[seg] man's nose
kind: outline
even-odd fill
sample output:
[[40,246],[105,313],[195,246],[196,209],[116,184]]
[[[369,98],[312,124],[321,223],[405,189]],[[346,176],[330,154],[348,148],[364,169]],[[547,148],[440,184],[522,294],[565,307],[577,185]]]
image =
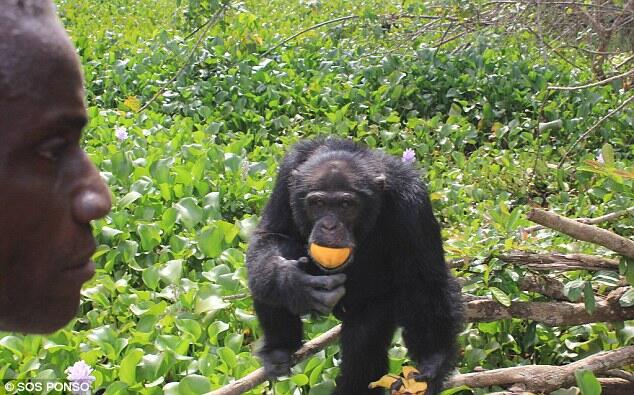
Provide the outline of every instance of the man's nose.
[[87,156],[83,164],[87,166],[83,179],[79,183],[78,189],[74,193],[72,204],[73,215],[76,221],[82,223],[88,223],[93,220],[101,218],[107,214],[111,208],[111,196],[109,191],[93,164],[89,162]]

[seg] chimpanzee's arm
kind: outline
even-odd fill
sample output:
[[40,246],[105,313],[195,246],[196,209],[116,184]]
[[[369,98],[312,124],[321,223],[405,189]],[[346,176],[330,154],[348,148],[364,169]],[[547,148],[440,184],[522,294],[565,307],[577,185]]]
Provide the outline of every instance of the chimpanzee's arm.
[[259,232],[251,241],[247,254],[247,262],[249,273],[249,285],[254,299],[266,305],[285,308],[291,313],[299,315],[313,311],[317,311],[325,314],[329,313],[345,292],[343,285],[345,281],[345,274],[326,276],[314,276],[305,272],[303,268],[309,264],[307,258],[303,256],[305,248],[300,244],[281,234],[269,234]]
[[344,287],[345,275],[341,274],[330,276],[313,276],[305,272],[302,267],[308,264],[306,256],[306,242],[301,240],[300,232],[293,220],[289,196],[289,182],[293,169],[315,148],[313,143],[301,145],[288,155],[282,165],[273,191],[258,227],[251,238],[246,258],[249,278],[249,285],[254,301],[254,307],[264,333],[264,343],[259,353],[267,375],[273,377],[289,374],[292,354],[301,344],[302,327],[299,315],[310,311],[329,312],[345,293]]

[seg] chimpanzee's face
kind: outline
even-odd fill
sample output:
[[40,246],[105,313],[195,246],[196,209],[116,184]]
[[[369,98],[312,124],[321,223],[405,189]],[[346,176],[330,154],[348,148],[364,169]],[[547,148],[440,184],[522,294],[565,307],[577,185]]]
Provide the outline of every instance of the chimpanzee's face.
[[379,211],[380,199],[375,180],[361,165],[348,158],[322,158],[307,163],[294,173],[294,213],[295,221],[305,234],[311,255],[315,258],[314,248],[325,248],[331,254],[339,255],[344,262],[332,262],[329,266],[321,267],[333,271],[339,271],[352,261],[356,247],[374,225]]
[[347,247],[354,248],[355,244],[354,233],[354,229],[359,216],[362,203],[358,194],[350,190],[316,190],[308,193],[305,199],[306,210],[308,218],[312,225],[312,230],[310,234],[308,242],[317,244],[326,247],[337,248]]

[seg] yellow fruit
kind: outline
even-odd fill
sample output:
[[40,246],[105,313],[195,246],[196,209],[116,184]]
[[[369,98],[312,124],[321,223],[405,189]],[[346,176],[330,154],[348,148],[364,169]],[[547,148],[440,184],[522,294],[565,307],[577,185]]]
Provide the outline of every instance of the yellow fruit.
[[346,247],[344,248],[332,248],[320,246],[314,243],[310,245],[310,254],[312,258],[325,268],[329,269],[333,269],[338,267],[344,263],[348,258],[351,252],[351,248]]

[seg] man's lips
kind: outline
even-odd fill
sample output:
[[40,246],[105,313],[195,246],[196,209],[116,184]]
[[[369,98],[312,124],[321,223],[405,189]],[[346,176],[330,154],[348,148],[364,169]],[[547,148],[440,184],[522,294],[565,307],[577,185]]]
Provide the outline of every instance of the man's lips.
[[68,265],[61,269],[63,277],[73,281],[80,282],[82,283],[89,280],[95,274],[95,264],[90,259],[94,253],[96,246],[93,244],[81,253],[77,254],[77,258],[68,261]]

